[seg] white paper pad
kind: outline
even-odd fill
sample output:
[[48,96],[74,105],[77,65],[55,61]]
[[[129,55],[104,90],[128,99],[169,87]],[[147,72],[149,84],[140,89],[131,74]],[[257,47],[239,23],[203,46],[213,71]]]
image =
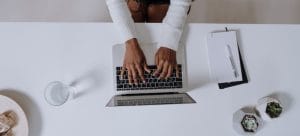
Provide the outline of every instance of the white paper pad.
[[239,55],[238,44],[237,46],[236,32],[234,31],[230,31],[226,32],[220,32],[210,33],[207,38],[207,43],[208,55],[210,67],[210,72],[211,78],[213,82],[222,83],[227,82],[240,81],[242,80],[241,67]]

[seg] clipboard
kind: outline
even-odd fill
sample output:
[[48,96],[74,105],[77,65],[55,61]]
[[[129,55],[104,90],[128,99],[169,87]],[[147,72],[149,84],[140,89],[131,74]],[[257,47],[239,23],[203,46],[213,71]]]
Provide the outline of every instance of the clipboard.
[[242,57],[240,50],[237,40],[236,31],[229,31],[226,27],[226,31],[223,31],[213,32],[208,35],[207,40],[208,57],[210,66],[210,76],[212,81],[218,83],[218,85],[219,89],[223,89],[234,86],[246,83],[248,83],[248,80],[244,64],[241,55]]

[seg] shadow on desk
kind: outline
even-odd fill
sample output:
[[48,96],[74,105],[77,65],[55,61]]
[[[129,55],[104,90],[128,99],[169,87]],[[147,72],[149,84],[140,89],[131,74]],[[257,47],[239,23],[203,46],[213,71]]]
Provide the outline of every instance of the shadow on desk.
[[14,100],[21,106],[25,113],[28,119],[29,123],[29,136],[40,136],[42,128],[42,119],[40,111],[38,105],[28,96],[16,90],[10,89],[3,89],[5,90],[0,90],[0,94],[7,96],[13,99]]
[[92,69],[80,76],[75,79],[71,82],[71,86],[75,87],[77,90],[77,94],[76,92],[75,98],[81,97],[86,94],[96,90],[95,88],[99,87],[103,81],[101,80],[105,80],[101,78],[101,75],[99,71],[101,70],[101,68],[97,68],[99,67]]

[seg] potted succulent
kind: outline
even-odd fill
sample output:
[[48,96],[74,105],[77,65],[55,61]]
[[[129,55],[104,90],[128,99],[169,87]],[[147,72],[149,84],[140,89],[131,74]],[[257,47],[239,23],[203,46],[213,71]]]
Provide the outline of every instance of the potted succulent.
[[243,118],[241,122],[242,128],[243,126],[244,131],[249,132],[254,132],[258,129],[259,125],[255,116],[251,115],[247,115],[247,113]]
[[254,134],[262,128],[263,124],[263,122],[261,118],[257,115],[255,110],[253,109],[255,108],[247,107],[245,108],[243,108],[237,111],[233,114],[233,126],[236,131],[240,134],[245,135],[250,135]]
[[279,117],[283,111],[283,109],[282,105],[279,100],[273,97],[267,96],[269,97],[265,97],[259,100],[258,103],[257,107],[256,107],[260,114],[263,119],[267,120],[271,120]]

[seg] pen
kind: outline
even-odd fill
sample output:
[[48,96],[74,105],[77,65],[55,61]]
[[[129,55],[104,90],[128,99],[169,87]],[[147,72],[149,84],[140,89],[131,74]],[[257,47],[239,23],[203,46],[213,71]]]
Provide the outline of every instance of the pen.
[[233,72],[234,72],[234,75],[237,79],[238,75],[238,74],[236,66],[233,59],[233,55],[231,50],[230,45],[227,44],[226,46],[227,54],[231,64]]

